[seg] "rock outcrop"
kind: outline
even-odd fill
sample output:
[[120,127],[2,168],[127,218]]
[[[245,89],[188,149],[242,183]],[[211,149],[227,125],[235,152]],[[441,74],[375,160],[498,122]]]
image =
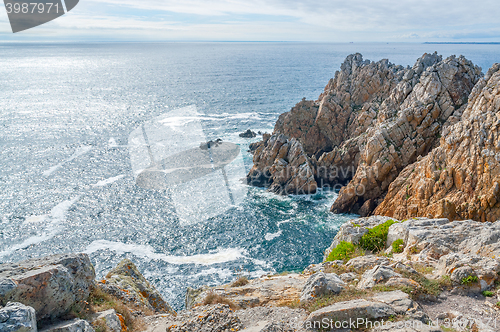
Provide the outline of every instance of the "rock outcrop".
[[157,312],[175,314],[175,312],[168,303],[164,301],[161,295],[144,277],[137,268],[133,262],[128,259],[124,259],[114,268],[108,273],[104,279],[99,282],[99,287],[106,292],[123,300],[139,307],[146,307]]
[[470,96],[468,105],[459,122],[443,130],[439,146],[415,163],[405,168],[391,185],[384,200],[374,213],[392,216],[399,219],[403,219],[419,216],[435,218],[443,217],[451,219],[470,219],[493,222],[500,219],[500,64],[495,64],[474,88]]
[[17,263],[0,264],[0,304],[4,305],[10,301],[22,303],[35,309],[37,320],[60,317],[68,312],[73,305],[88,298],[91,286],[94,282],[95,274],[94,268],[86,254],[68,254],[50,256],[28,260]]
[[344,185],[332,207],[333,212],[353,212],[368,215],[380,204],[390,185],[404,168],[426,155],[439,144],[440,138],[454,125],[460,121],[468,103],[469,94],[481,77],[481,70],[463,57],[452,56],[444,60],[436,53],[423,55],[412,68],[397,67],[386,60],[375,62],[364,60],[360,54],[350,55],[316,101],[303,100],[288,112],[279,117],[272,136],[267,137],[254,148],[254,166],[246,178],[251,185],[269,186],[270,191],[282,194],[301,194],[315,191],[317,187]]

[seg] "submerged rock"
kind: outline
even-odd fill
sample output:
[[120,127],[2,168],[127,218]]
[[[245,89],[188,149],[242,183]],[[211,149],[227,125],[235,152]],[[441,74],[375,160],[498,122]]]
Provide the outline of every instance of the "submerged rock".
[[246,138],[253,138],[257,136],[257,134],[251,130],[249,128],[248,130],[244,132],[239,134],[239,137]]
[[37,320],[59,317],[67,313],[74,304],[86,300],[90,293],[90,287],[94,282],[95,272],[89,258],[86,254],[64,254],[32,259],[16,263],[0,264],[0,301],[4,306],[8,301],[20,302],[35,309]]

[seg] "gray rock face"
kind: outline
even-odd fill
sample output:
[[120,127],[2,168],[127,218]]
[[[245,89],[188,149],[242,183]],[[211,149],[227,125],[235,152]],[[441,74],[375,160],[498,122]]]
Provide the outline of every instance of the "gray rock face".
[[39,332],[95,332],[95,331],[91,325],[86,321],[81,319],[74,319],[74,320],[62,322],[45,328]]
[[9,301],[16,301],[32,307],[36,310],[37,319],[55,318],[66,313],[74,303],[87,299],[90,292],[89,287],[94,282],[95,272],[87,254],[67,254],[65,255],[56,255],[24,261],[17,263],[0,264],[0,303],[5,304]]
[[109,332],[121,332],[122,330],[122,326],[119,318],[116,313],[115,309],[111,309],[95,314],[92,320],[93,321],[99,320],[103,320]]
[[333,294],[337,294],[341,292],[346,284],[335,274],[331,273],[326,273],[320,272],[311,276],[308,280],[301,293],[300,302],[305,302],[310,301],[320,296],[324,295]]
[[350,301],[337,303],[313,312],[309,315],[304,324],[304,328],[312,330],[318,330],[323,327],[326,331],[333,326],[323,326],[324,322],[328,322],[333,321],[334,325],[336,321],[345,322],[353,321],[356,322],[358,318],[375,319],[388,317],[396,314],[392,307],[383,303],[364,300],[354,300]]
[[409,297],[409,295],[399,290],[396,291],[379,293],[372,297],[371,301],[372,300],[390,305],[394,309],[397,314],[406,314],[409,309],[414,307],[414,303]]
[[235,331],[241,330],[241,322],[232,310],[226,305],[219,305],[205,306],[198,307],[190,310],[179,312],[177,316],[170,323],[170,328],[166,328],[168,332],[180,332],[205,331],[222,332],[234,330]]
[[285,307],[256,307],[242,310],[238,310],[235,312],[239,319],[240,319],[244,329],[240,332],[253,332],[251,331],[260,332],[269,332],[273,331],[280,332],[294,332],[301,327],[304,321],[308,317],[304,309],[292,309]]
[[364,289],[368,289],[373,288],[376,284],[384,281],[389,279],[393,277],[401,277],[401,275],[393,270],[393,268],[386,266],[377,266],[372,269],[367,271],[363,274],[361,279],[359,283],[357,284],[356,288],[361,290]]
[[362,256],[356,257],[350,260],[346,265],[347,267],[351,267],[358,271],[361,270],[361,271],[370,268],[377,266],[386,266],[390,264],[390,260],[385,257],[381,257],[373,255],[365,255],[367,256]]
[[37,332],[36,316],[35,311],[32,307],[26,306],[20,303],[8,302],[6,306],[0,309],[0,331],[5,332]]

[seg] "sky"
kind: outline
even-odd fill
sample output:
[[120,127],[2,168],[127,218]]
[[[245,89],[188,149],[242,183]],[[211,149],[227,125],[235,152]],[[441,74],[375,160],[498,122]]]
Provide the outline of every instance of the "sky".
[[5,8],[0,8],[0,41],[202,41],[295,41],[318,42],[500,42],[500,7],[497,0],[351,0],[347,1],[329,0],[187,0],[180,1],[161,0],[80,0],[79,4],[71,11],[58,19],[37,27],[13,35]]

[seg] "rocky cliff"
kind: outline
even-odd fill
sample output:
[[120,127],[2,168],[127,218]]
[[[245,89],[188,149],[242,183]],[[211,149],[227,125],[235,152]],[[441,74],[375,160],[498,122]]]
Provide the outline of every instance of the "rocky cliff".
[[332,186],[340,189],[339,197],[331,208],[335,213],[352,212],[368,215],[381,203],[391,184],[403,169],[431,151],[440,144],[440,138],[454,125],[462,120],[462,115],[467,108],[469,95],[482,76],[481,69],[463,57],[452,56],[446,59],[436,54],[424,54],[410,69],[392,64],[387,60],[372,62],[363,59],[361,54],[350,55],[316,101],[301,100],[290,112],[282,114],[277,121],[273,134],[257,144],[254,154],[254,166],[247,177],[249,185],[268,186],[271,191],[283,194],[299,194],[315,192],[318,187]]
[[500,219],[500,64],[495,64],[474,88],[470,96],[468,105],[459,122],[445,129],[440,140],[439,146],[415,163],[405,168],[391,185],[385,198],[374,213],[392,216],[401,219],[418,216],[446,217],[452,219],[470,219],[493,222]]

